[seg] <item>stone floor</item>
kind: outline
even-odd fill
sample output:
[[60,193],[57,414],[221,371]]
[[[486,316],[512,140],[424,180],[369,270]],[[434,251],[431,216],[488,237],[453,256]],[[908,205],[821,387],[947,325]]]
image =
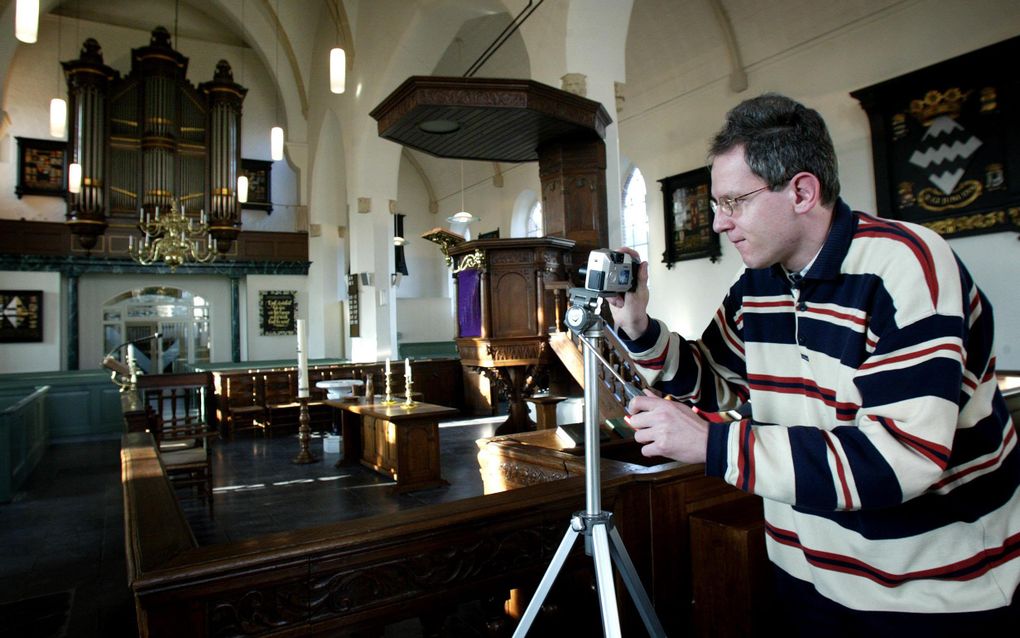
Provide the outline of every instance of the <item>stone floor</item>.
[[[137,635],[133,606],[126,580],[118,439],[65,442],[52,445],[33,475],[11,503],[0,506],[0,634],[7,638],[30,635],[34,638],[93,636],[113,637]],[[441,423],[441,467],[448,486],[394,496],[388,488],[390,481],[361,466],[334,468],[338,454],[323,454],[321,438],[313,438],[310,449],[323,460],[306,466],[291,463],[298,450],[296,435],[281,435],[267,440],[258,435],[213,442],[214,494],[212,512],[197,501],[183,500],[183,508],[200,543],[207,544],[252,537],[275,531],[313,526],[369,515],[397,511],[482,494],[482,486],[477,465],[475,439],[491,436],[497,422],[484,420]],[[385,638],[409,638],[422,635],[417,622],[409,621],[386,627]],[[466,627],[450,629],[449,635],[472,636],[474,630]]]

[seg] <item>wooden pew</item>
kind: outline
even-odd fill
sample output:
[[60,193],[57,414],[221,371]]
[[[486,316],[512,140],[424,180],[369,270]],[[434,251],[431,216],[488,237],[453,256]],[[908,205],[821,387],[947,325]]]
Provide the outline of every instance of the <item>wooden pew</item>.
[[[151,638],[186,636],[271,635],[334,635],[346,629],[374,629],[406,618],[423,617],[432,628],[441,624],[441,613],[469,600],[490,599],[502,604],[513,587],[533,588],[546,568],[568,524],[570,514],[583,503],[583,480],[543,485],[444,504],[207,547],[197,547],[169,487],[151,436],[147,432],[124,435],[122,455],[129,583],[135,598],[140,634]],[[568,585],[575,574],[590,569],[578,543],[562,577]],[[598,613],[591,606],[585,615],[593,624],[580,623],[581,632],[598,629]],[[619,486],[608,486],[604,493],[610,503],[619,495]],[[508,628],[508,619],[501,615],[490,620],[493,627]],[[589,603],[588,587],[565,595],[580,595]]]
[[[237,430],[254,428],[258,422],[264,427],[296,425],[296,371],[293,366],[258,367],[254,361],[252,367],[210,371],[211,385],[215,404],[216,426],[224,438],[229,438]],[[465,404],[462,366],[458,359],[422,359],[411,362],[415,392],[422,395],[424,401],[464,410]],[[334,364],[309,367],[310,383],[322,379],[355,379],[364,380],[367,375],[373,375],[376,394],[384,393],[384,363],[375,362]],[[313,426],[324,429],[332,420],[330,411],[323,409],[317,388],[310,388],[310,410]],[[404,396],[403,366],[395,364],[391,390],[395,396]]]

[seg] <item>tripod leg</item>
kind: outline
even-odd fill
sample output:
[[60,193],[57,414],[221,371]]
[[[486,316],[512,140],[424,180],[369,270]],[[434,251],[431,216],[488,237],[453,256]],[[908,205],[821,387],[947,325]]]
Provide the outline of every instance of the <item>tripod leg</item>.
[[578,533],[571,527],[569,527],[554,555],[533,597],[525,611],[514,633],[512,638],[522,638],[527,635],[531,625],[538,613],[558,574],[570,552]]
[[620,623],[608,541],[605,524],[597,524],[592,527],[591,531],[593,550],[593,556],[602,616],[604,636],[608,638],[621,638]]
[[653,638],[664,638],[666,634],[653,608],[649,598],[638,576],[635,568],[616,528],[612,527],[609,531],[610,549],[613,559],[649,634]]

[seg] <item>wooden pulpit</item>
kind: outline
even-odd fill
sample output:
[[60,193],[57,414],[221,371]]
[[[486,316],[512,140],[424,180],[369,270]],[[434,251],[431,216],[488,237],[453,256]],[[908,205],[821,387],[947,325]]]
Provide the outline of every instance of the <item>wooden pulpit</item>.
[[456,342],[462,366],[475,368],[490,379],[508,397],[509,417],[497,430],[498,435],[535,429],[525,401],[533,389],[530,380],[538,369],[550,361],[549,333],[561,319],[550,285],[567,280],[574,241],[560,237],[492,239],[464,242],[448,248],[456,290],[457,316]]

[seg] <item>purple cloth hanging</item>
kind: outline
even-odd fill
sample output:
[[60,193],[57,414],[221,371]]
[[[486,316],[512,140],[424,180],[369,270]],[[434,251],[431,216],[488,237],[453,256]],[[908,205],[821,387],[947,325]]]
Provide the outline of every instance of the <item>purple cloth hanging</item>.
[[458,337],[479,337],[481,333],[480,271],[475,269],[467,269],[457,273],[458,289]]

